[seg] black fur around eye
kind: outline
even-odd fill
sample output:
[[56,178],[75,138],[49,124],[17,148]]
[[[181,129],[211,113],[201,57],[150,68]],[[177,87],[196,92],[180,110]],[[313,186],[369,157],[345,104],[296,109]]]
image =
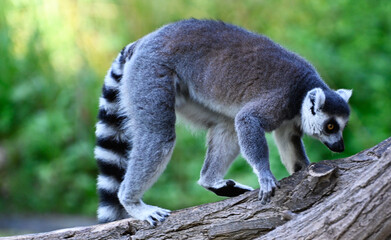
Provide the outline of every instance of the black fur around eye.
[[339,125],[336,121],[335,119],[330,119],[330,120],[326,122],[324,126],[324,130],[327,134],[331,134],[335,133],[339,131]]

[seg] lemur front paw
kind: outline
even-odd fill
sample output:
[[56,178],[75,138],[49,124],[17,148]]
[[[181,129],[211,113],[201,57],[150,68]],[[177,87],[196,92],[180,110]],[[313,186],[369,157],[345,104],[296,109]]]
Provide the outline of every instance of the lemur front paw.
[[263,173],[259,179],[260,186],[259,195],[258,197],[262,204],[265,204],[270,202],[272,196],[273,197],[274,196],[276,187],[280,188],[280,184],[279,183],[275,178],[271,172],[270,171],[268,172]]
[[140,202],[135,204],[131,204],[125,207],[125,208],[130,216],[134,218],[139,220],[143,220],[147,221],[150,225],[155,226],[160,222],[163,222],[170,214],[170,210],[165,209],[154,206],[148,205],[140,201]]
[[234,197],[242,194],[248,191],[252,191],[254,189],[250,187],[239,183],[237,183],[233,180],[223,180],[223,181],[216,185],[212,187],[207,187],[207,189],[215,193],[216,195],[228,197]]

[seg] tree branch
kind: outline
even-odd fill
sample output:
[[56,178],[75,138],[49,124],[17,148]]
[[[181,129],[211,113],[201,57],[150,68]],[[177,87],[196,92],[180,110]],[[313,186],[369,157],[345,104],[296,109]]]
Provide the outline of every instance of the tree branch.
[[51,232],[10,237],[9,239],[144,239],[316,239],[387,239],[391,237],[391,137],[374,147],[347,158],[311,164],[306,170],[298,172],[280,181],[281,187],[276,193],[270,204],[262,205],[257,198],[258,190],[249,192],[234,198],[181,210],[173,212],[164,223],[156,227],[150,227],[147,223],[128,219],[106,224],[85,227],[65,229]]

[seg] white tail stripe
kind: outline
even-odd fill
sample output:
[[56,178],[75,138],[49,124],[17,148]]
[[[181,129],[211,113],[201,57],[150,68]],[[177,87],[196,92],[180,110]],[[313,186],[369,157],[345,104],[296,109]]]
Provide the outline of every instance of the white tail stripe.
[[114,177],[109,176],[99,175],[98,178],[97,183],[98,189],[103,189],[107,191],[117,193],[119,188],[120,184]]
[[109,137],[122,142],[129,141],[129,139],[128,139],[123,131],[124,130],[114,128],[107,124],[103,123],[100,121],[99,121],[96,126],[96,129],[95,134],[97,138],[107,138]]
[[[104,82],[107,87],[115,88],[119,88],[120,84],[113,78],[112,79],[111,74],[112,68],[110,68],[106,76],[105,77]],[[115,72],[114,72],[114,73],[118,74]],[[120,75],[119,73],[118,75]],[[122,75],[122,72],[121,73]]]
[[94,151],[95,157],[95,158],[105,162],[119,166],[121,168],[125,169],[127,165],[126,159],[123,158],[113,152],[97,146]]
[[118,130],[117,130],[114,128],[109,126],[109,125],[99,122],[96,125],[96,129],[95,134],[97,138],[102,137],[115,137],[116,134],[118,134]]
[[117,108],[119,107],[117,103],[112,103],[108,102],[105,98],[101,97],[99,99],[99,108],[101,109],[103,108],[109,114],[118,113],[119,109]]
[[98,219],[105,219],[109,221],[114,221],[119,219],[117,219],[121,214],[119,211],[118,206],[99,206],[97,211]]

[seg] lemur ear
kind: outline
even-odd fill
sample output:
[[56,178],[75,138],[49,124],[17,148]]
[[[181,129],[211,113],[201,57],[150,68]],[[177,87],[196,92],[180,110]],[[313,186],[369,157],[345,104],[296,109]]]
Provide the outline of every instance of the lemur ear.
[[322,108],[325,102],[325,95],[322,89],[320,88],[314,88],[307,93],[307,96],[311,103],[311,111],[313,115],[321,108]]
[[347,103],[350,98],[352,94],[352,90],[344,89],[339,89],[335,91],[337,92],[336,93],[340,95]]

